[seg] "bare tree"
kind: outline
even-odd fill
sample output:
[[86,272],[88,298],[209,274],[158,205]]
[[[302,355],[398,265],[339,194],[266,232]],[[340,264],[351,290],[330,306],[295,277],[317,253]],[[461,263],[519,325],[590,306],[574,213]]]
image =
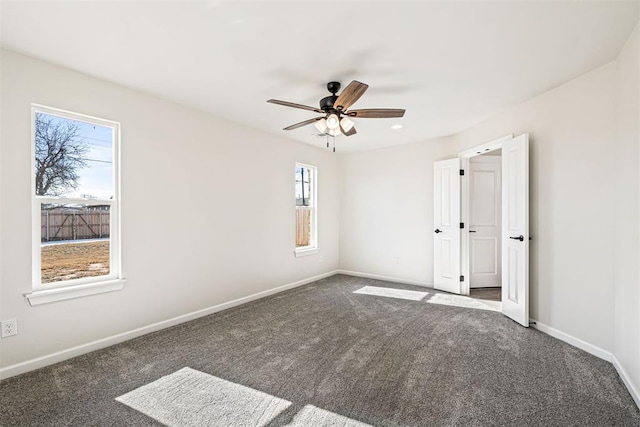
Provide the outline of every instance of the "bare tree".
[[87,165],[84,156],[88,150],[88,145],[80,135],[80,129],[78,125],[71,121],[57,119],[42,113],[36,113],[35,128],[35,156],[36,194],[41,196],[48,195],[58,195],[67,190],[77,188],[79,179],[78,170]]

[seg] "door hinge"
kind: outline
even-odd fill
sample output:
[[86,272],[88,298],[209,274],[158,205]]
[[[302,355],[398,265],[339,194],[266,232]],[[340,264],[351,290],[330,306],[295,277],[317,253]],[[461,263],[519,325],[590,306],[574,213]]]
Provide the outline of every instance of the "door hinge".
[[464,282],[464,277],[462,274],[460,277],[460,282]]
[[462,221],[460,224],[460,229],[464,229],[464,224]]
[[465,174],[463,169],[460,169],[460,176],[464,176]]

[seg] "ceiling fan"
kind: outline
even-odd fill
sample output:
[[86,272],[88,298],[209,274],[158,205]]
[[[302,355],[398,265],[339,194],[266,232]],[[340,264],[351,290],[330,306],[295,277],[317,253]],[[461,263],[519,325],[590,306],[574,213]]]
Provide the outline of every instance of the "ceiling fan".
[[354,80],[337,96],[341,86],[340,82],[334,81],[327,83],[327,88],[331,95],[321,99],[318,108],[280,100],[270,99],[266,102],[285,106],[312,111],[323,115],[310,119],[286,127],[282,130],[293,130],[311,124],[315,124],[316,128],[322,133],[334,136],[342,134],[348,137],[357,133],[351,118],[390,118],[403,117],[405,109],[370,109],[348,110],[364,93],[368,89],[368,85]]

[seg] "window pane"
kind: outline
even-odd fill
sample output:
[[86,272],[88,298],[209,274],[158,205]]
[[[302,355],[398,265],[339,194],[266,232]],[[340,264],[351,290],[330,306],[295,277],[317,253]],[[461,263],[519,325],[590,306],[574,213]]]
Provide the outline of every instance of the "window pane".
[[42,284],[88,277],[110,275],[110,206],[104,206],[46,204],[41,204],[41,280]]
[[296,207],[296,247],[303,247],[311,245],[311,223],[312,209],[305,207]]
[[295,179],[296,215],[296,248],[309,247],[314,245],[315,235],[314,225],[315,205],[314,182],[316,170],[314,167],[306,167],[298,164],[296,167]]
[[38,112],[35,119],[35,166],[36,195],[45,196],[59,196],[79,198],[87,198],[112,199],[114,195],[113,187],[113,143],[114,137],[112,128]]
[[312,189],[311,183],[313,178],[311,175],[312,171],[308,168],[301,167],[297,166],[296,169],[296,206],[311,206],[311,187]]

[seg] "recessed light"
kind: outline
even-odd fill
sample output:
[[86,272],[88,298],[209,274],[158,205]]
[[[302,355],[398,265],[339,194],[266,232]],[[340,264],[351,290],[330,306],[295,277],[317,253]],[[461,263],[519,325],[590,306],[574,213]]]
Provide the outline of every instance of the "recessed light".
[[403,128],[404,127],[400,124],[396,124],[390,127],[394,130],[399,130]]

